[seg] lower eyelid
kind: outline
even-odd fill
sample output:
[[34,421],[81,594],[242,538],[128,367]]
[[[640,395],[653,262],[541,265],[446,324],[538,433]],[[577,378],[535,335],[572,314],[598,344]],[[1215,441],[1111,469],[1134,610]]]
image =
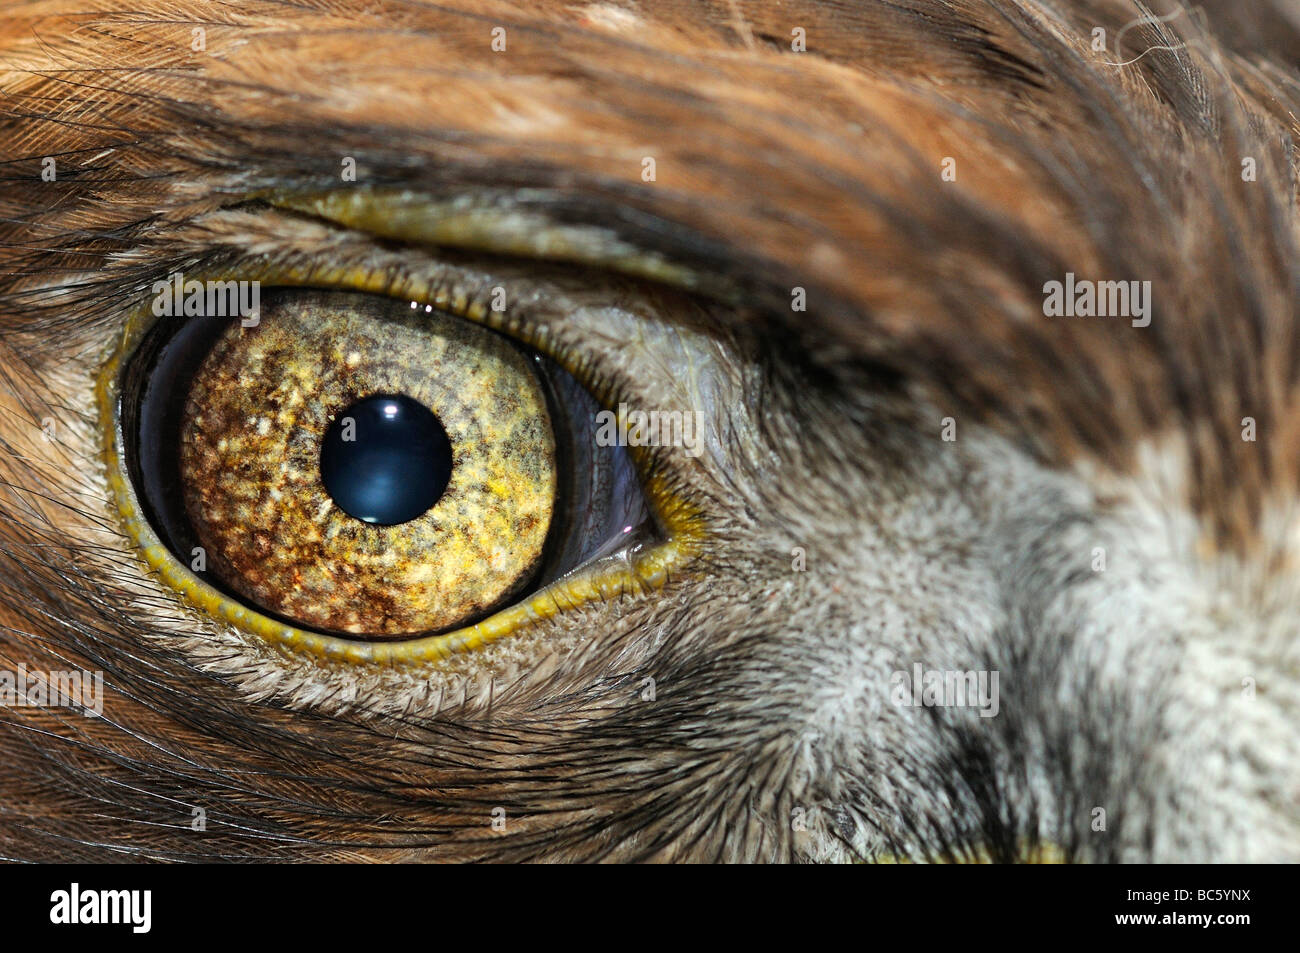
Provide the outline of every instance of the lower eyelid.
[[[121,370],[152,322],[147,307],[129,314],[118,347],[101,369],[96,391],[103,442],[101,449],[109,485],[126,534],[138,548],[146,565],[189,605],[216,620],[289,649],[344,662],[402,665],[429,662],[473,650],[589,603],[633,593],[657,590],[693,559],[705,534],[705,522],[700,511],[670,488],[651,466],[645,476],[645,495],[666,538],[656,546],[634,545],[624,552],[600,559],[555,581],[517,603],[473,625],[446,633],[390,642],[363,642],[301,629],[269,617],[234,600],[205,583],[163,544],[145,517],[125,464],[120,401]],[[421,290],[416,281],[371,273],[358,275],[314,269],[307,273],[267,268],[254,273],[186,274],[195,278],[258,280],[267,285],[308,286],[377,293],[412,302],[417,306],[448,312],[491,327],[508,323],[504,319],[493,322],[480,290],[445,285]]]

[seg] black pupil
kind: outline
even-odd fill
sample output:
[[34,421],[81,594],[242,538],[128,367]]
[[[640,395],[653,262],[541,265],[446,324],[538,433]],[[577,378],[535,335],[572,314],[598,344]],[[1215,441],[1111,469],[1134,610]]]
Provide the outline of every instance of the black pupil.
[[320,463],[322,483],[334,501],[344,512],[369,524],[392,525],[403,523],[422,515],[438,501],[449,482],[452,466],[451,444],[443,427],[428,407],[405,395],[374,395],[358,401],[336,416],[322,442]]

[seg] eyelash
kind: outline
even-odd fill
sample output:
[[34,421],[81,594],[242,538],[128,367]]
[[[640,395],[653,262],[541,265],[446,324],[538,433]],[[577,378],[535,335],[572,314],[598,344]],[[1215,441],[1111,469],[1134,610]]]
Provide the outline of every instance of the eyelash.
[[[592,602],[660,588],[695,555],[706,530],[702,514],[678,493],[650,447],[633,453],[652,514],[666,538],[649,550],[599,559],[548,585],[527,598],[475,624],[456,631],[395,642],[362,642],[300,629],[268,617],[224,595],[203,582],[164,546],[144,517],[125,465],[120,399],[122,369],[152,324],[147,305],[129,311],[123,333],[113,354],[103,365],[96,386],[104,463],[124,532],[138,548],[146,564],[188,604],[213,618],[292,650],[349,663],[409,664],[433,661],[477,649],[548,618]],[[489,306],[498,284],[467,279],[424,283],[396,270],[350,272],[339,268],[271,266],[254,268],[189,268],[186,278],[259,281],[266,286],[313,287],[380,294],[481,324],[532,347],[569,371],[604,406],[624,396],[617,380],[601,373],[597,362],[571,348],[563,348],[531,328],[508,307],[496,312]]]

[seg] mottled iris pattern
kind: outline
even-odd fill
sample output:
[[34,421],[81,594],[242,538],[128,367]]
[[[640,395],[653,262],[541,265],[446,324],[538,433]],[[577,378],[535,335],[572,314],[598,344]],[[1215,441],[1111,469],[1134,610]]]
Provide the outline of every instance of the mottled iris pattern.
[[[519,591],[538,570],[552,517],[556,491],[555,442],[543,388],[529,358],[504,338],[466,320],[387,299],[337,292],[293,291],[263,303],[260,324],[250,329],[233,320],[196,373],[188,395],[180,447],[186,510],[212,571],[230,588],[260,606],[305,627],[381,639],[446,629],[470,621]],[[408,395],[433,411],[450,437],[453,458],[450,484],[435,505],[420,517],[391,527],[365,523],[339,510],[320,481],[321,439],[334,419],[358,399],[380,393]]]

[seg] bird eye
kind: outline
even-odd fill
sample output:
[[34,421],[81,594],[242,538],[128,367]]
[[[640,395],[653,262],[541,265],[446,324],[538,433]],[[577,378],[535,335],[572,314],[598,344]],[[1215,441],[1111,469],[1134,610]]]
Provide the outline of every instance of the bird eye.
[[[494,330],[426,305],[355,292],[282,288],[262,291],[255,321],[227,316],[225,310],[155,320],[124,364],[119,407],[122,460],[141,513],[127,516],[222,597],[218,614],[238,624],[254,616],[300,629],[365,641],[399,640],[464,628],[595,560],[636,551],[657,535],[628,450],[596,441],[598,406],[587,390],[557,364]],[[197,583],[182,580],[181,590],[193,598]]]

